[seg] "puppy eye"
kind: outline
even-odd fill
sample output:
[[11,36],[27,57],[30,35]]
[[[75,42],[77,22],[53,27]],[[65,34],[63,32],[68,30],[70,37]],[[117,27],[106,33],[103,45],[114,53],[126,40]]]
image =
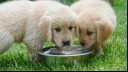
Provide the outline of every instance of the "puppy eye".
[[61,29],[58,27],[54,29],[57,31],[55,32],[60,32]]
[[70,25],[69,30],[72,30],[73,27],[71,26]]
[[94,33],[92,32],[87,32],[87,35],[92,35]]

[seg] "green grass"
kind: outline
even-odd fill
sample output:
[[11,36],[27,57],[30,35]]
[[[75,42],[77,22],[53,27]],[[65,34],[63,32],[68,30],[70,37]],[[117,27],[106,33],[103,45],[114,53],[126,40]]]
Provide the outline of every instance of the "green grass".
[[[7,71],[11,70],[15,71],[19,70],[24,71],[28,70],[30,71],[34,70],[38,71],[42,70],[43,71],[51,71],[49,70],[56,71],[104,71],[102,70],[107,71],[126,71],[127,69],[127,19],[126,21],[127,13],[126,7],[127,3],[127,0],[114,0],[114,8],[116,12],[117,16],[117,27],[111,38],[108,40],[103,49],[104,49],[104,55],[100,56],[102,57],[96,58],[95,56],[91,56],[87,62],[83,62],[82,64],[76,64],[69,66],[60,65],[50,66],[50,69],[49,67],[45,65],[40,63],[38,64],[35,63],[30,60],[28,55],[26,46],[22,43],[20,44],[16,44],[16,43],[7,51],[4,54],[0,55],[0,71]],[[48,42],[44,45],[47,46],[54,45],[50,42]],[[74,44],[78,44],[78,40],[76,38],[74,41]]]

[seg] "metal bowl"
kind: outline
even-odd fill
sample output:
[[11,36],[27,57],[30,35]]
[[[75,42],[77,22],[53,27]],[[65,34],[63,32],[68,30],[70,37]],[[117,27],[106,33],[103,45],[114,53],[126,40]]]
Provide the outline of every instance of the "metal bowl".
[[[42,62],[47,65],[51,66],[51,65],[55,64],[59,65],[57,64],[62,65],[71,65],[75,63],[79,63],[84,62],[88,59],[89,55],[93,54],[94,52],[94,50],[91,50],[84,53],[73,54],[67,55],[56,55],[46,54],[42,53],[44,52],[52,48],[54,47],[47,47],[49,48],[45,48],[44,47],[43,52],[41,51],[38,52],[38,54],[39,54],[41,58],[41,62]],[[80,46],[72,46],[70,47],[75,48],[79,47],[80,49]]]

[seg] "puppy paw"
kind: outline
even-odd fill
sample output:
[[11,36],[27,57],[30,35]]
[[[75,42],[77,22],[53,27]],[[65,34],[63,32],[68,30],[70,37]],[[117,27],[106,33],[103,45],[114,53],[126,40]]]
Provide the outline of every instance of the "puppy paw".
[[41,60],[41,59],[40,55],[36,54],[32,55],[31,56],[31,60],[35,62],[35,63],[39,63]]
[[100,55],[104,55],[103,49],[102,48],[100,44],[95,50],[96,56],[97,57],[102,56]]
[[99,56],[104,55],[104,52],[103,51],[99,52],[96,52],[96,57],[101,57]]

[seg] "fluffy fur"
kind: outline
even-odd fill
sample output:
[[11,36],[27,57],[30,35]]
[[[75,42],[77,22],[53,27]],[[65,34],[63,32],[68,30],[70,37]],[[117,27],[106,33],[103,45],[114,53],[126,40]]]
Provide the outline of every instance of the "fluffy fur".
[[[28,50],[31,55],[31,56],[34,61],[38,61],[39,60],[39,56],[37,53],[37,51],[41,49],[43,46],[44,42],[45,42],[48,40],[53,41],[56,45],[61,46],[63,46],[63,41],[68,41],[71,43],[72,40],[76,33],[76,21],[77,15],[67,6],[57,2],[53,1],[16,1],[12,1],[0,5],[0,54],[1,54],[7,50],[14,42],[19,42],[24,41],[27,46]],[[58,27],[60,30],[60,32],[55,31]]]
[[78,14],[79,16],[77,22],[79,29],[79,36],[80,44],[84,46],[85,46],[85,48],[95,49],[95,51],[97,55],[98,56],[102,54],[103,54],[102,46],[112,34],[116,26],[116,17],[115,13],[113,9],[109,4],[104,1],[100,0],[82,0],[76,3],[71,6],[72,10]]

